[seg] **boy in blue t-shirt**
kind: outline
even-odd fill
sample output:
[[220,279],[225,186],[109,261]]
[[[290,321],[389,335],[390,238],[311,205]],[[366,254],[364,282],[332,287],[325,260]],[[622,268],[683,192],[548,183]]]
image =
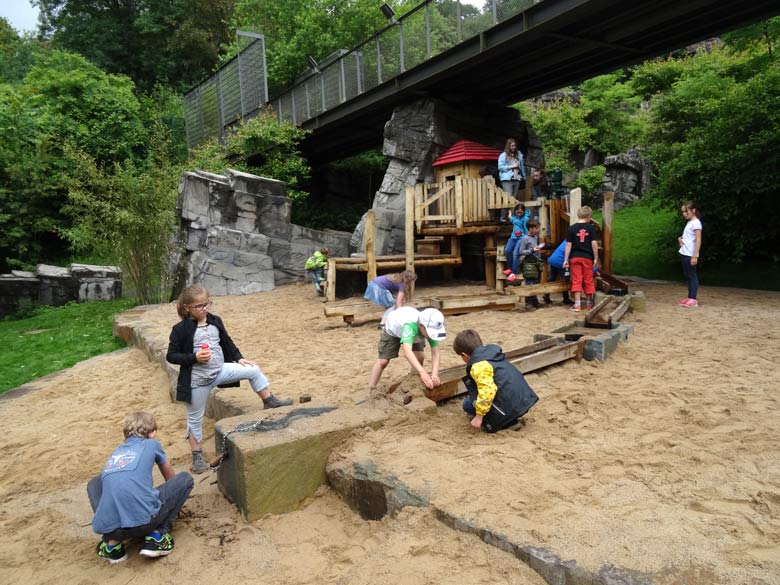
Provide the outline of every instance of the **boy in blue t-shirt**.
[[[97,555],[112,564],[124,561],[127,557],[123,541],[132,538],[144,538],[140,555],[150,557],[166,556],[172,552],[174,545],[170,532],[171,526],[193,487],[193,480],[189,473],[183,472],[176,474],[159,442],[154,438],[157,428],[155,417],[147,412],[133,412],[125,418],[123,427],[125,442],[116,448],[105,464],[101,473],[90,480],[87,486],[89,500],[95,514],[92,523],[93,530],[103,537],[97,547]],[[155,463],[166,482],[155,489],[153,485],[152,472]]]

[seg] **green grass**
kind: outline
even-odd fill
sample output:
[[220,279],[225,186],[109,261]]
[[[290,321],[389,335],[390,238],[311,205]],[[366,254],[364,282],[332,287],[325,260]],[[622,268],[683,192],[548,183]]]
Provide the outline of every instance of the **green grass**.
[[[677,252],[677,236],[681,234],[682,225],[674,211],[653,210],[648,204],[641,202],[615,212],[613,242],[613,272],[618,275],[635,276],[651,279],[683,281],[682,270]],[[704,286],[722,286],[769,290],[780,290],[780,264],[764,259],[735,263],[708,262],[704,259],[701,263],[699,270],[700,283]],[[703,236],[703,247],[705,255],[707,243],[705,217]],[[593,216],[598,222],[602,218]]]
[[0,321],[0,337],[4,346],[0,352],[0,393],[50,373],[67,368],[82,360],[124,347],[125,343],[112,337],[113,316],[117,313],[129,309],[135,304],[131,298],[107,302],[71,303],[62,307],[42,307],[36,310],[35,315],[24,319]]

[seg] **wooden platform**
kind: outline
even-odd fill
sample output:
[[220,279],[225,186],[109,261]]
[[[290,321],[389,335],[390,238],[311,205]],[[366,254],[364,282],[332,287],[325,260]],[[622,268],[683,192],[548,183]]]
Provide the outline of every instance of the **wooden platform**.
[[[445,315],[461,314],[486,310],[514,310],[517,306],[518,298],[513,295],[502,294],[491,291],[480,293],[453,295],[438,295],[415,298],[410,305],[420,309],[430,307],[438,309]],[[382,313],[385,309],[373,303],[363,300],[355,299],[351,301],[340,303],[325,303],[324,308],[325,317],[341,317],[349,326],[357,316]]]

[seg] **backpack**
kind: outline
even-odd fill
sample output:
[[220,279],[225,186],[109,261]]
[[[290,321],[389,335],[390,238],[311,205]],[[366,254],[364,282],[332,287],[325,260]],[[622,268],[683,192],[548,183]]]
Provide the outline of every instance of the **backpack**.
[[521,271],[524,279],[529,280],[540,280],[542,271],[541,263],[537,258],[532,255],[528,255],[522,262],[521,267]]

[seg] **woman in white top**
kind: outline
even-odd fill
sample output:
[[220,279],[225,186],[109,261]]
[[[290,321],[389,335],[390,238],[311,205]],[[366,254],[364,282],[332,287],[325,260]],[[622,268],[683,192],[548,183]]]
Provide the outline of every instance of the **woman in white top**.
[[686,307],[698,307],[698,283],[697,268],[702,239],[702,226],[699,213],[693,201],[688,201],[681,206],[682,215],[687,221],[682,236],[678,237],[679,249],[684,274],[688,284],[688,297],[677,302],[677,304]]

